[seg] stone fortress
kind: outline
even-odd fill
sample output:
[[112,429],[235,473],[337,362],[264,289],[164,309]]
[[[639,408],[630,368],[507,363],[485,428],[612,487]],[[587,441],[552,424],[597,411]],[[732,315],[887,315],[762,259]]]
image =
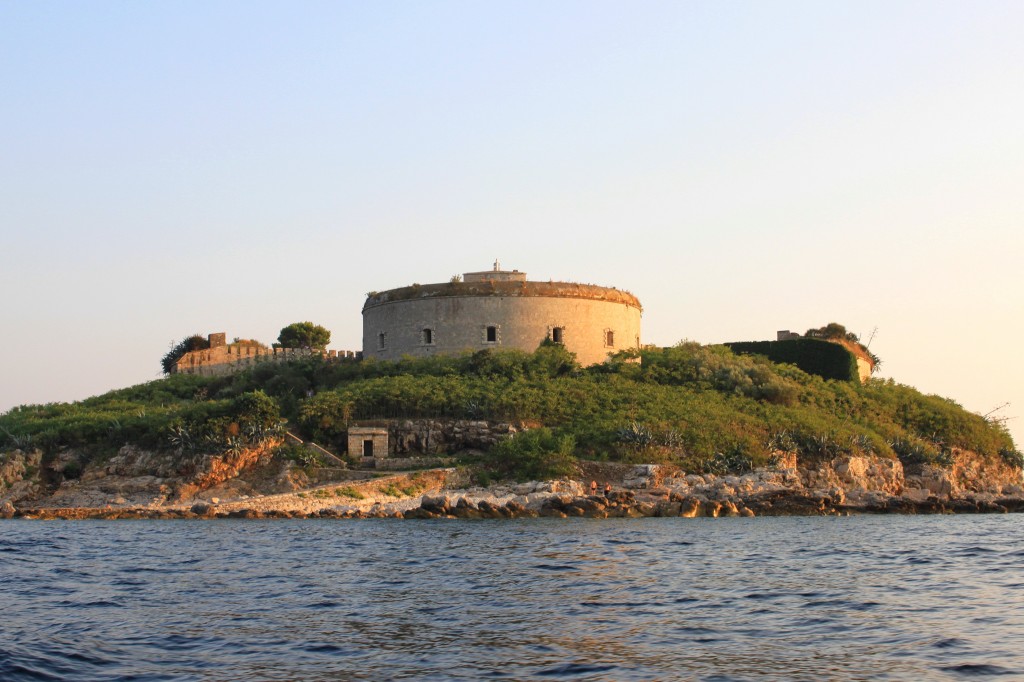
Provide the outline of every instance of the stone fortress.
[[497,260],[492,270],[466,273],[445,283],[408,286],[369,294],[363,308],[363,357],[396,360],[404,356],[422,357],[490,349],[515,349],[532,352],[545,340],[564,345],[585,366],[605,361],[610,353],[639,347],[641,342],[641,303],[634,295],[618,289],[577,283],[528,281],[526,274],[517,270],[502,270]]
[[245,341],[226,342],[226,333],[209,334],[210,348],[186,353],[175,364],[175,373],[219,375],[247,369],[259,363],[287,361],[318,353],[329,359],[355,361],[365,357],[395,361],[405,356],[421,357],[493,349],[516,349],[532,353],[545,340],[564,345],[584,366],[604,362],[610,353],[641,347],[641,303],[633,294],[614,288],[579,283],[527,281],[525,272],[502,270],[497,260],[492,270],[466,273],[446,283],[422,285],[418,284],[369,294],[363,307],[363,351],[317,351],[276,348]]
[[[563,345],[585,366],[601,363],[619,351],[641,348],[641,302],[631,293],[612,287],[556,281],[529,281],[525,272],[502,269],[496,260],[492,270],[465,273],[445,283],[417,284],[368,294],[363,307],[362,351],[325,351],[291,348],[273,348],[251,341],[237,340],[229,345],[223,333],[209,335],[210,348],[188,352],[175,364],[175,373],[218,375],[244,370],[263,362],[284,362],[315,354],[334,361],[357,361],[367,358],[386,360],[504,349],[532,352],[545,341]],[[868,380],[875,366],[874,360],[861,345],[846,339],[823,339],[842,346],[855,358],[860,382]],[[725,344],[738,351],[771,355],[769,348],[739,348],[800,340],[802,336],[785,330],[778,332],[776,342]],[[812,373],[818,373],[813,364],[801,366]],[[800,363],[799,359],[787,358],[780,361]]]
[[[368,294],[362,310],[363,321],[362,352],[269,347],[249,340],[227,343],[225,333],[209,334],[210,348],[188,352],[177,361],[175,373],[222,375],[244,370],[265,362],[286,362],[316,355],[334,362],[357,362],[366,358],[393,361],[406,357],[425,357],[491,350],[512,349],[533,353],[543,342],[561,344],[575,355],[579,364],[587,366],[605,362],[612,353],[641,348],[641,302],[631,293],[611,287],[555,281],[528,281],[526,274],[517,270],[502,270],[497,260],[492,270],[466,273],[445,283],[417,284]],[[380,468],[407,467],[414,452],[426,457],[418,465],[437,465],[430,457],[452,448],[486,448],[515,431],[513,425],[463,420],[388,419],[350,424],[346,447],[350,456],[362,458],[363,463]],[[861,382],[870,376],[869,358],[852,343],[839,342],[856,356]],[[785,330],[778,332],[778,342],[757,342],[753,345],[798,341],[802,336]]]

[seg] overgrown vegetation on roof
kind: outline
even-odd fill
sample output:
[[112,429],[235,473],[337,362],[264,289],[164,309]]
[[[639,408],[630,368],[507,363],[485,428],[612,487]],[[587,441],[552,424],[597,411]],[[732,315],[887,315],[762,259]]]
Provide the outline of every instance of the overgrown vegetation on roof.
[[602,300],[627,304],[642,310],[640,302],[634,295],[625,290],[588,284],[564,282],[510,281],[465,282],[453,279],[447,283],[431,284],[416,284],[380,292],[374,291],[368,292],[364,309],[391,302],[423,298],[463,296],[557,297]]

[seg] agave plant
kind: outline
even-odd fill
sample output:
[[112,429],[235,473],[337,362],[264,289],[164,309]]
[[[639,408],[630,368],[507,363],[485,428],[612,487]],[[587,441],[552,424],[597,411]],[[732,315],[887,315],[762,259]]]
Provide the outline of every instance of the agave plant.
[[649,428],[633,420],[630,424],[617,430],[616,437],[618,441],[629,445],[644,446],[650,445],[654,440],[654,435]]
[[705,462],[704,467],[706,471],[718,475],[747,473],[753,469],[753,461],[740,446],[730,448],[727,452],[716,452],[710,459]]
[[8,439],[15,449],[25,450],[31,447],[33,442],[33,438],[31,434],[22,434],[16,435],[4,428],[0,427],[7,436]]
[[179,448],[190,452],[194,452],[196,448],[196,442],[192,428],[187,424],[177,423],[169,426],[167,432],[167,437],[172,447]]
[[684,447],[684,437],[682,432],[676,429],[669,429],[660,435],[661,444],[672,449],[678,449]]
[[798,449],[798,445],[797,440],[793,433],[787,430],[782,430],[771,435],[767,443],[767,449],[772,451],[793,452]]

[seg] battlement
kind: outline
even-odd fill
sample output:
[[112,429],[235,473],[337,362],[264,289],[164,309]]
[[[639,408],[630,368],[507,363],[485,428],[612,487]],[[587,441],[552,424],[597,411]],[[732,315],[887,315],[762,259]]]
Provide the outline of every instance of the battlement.
[[268,362],[287,362],[309,357],[318,356],[330,361],[356,361],[362,359],[362,351],[336,350],[326,350],[322,351],[296,348],[273,348],[251,341],[243,341],[227,344],[225,333],[209,334],[210,348],[201,350],[191,351],[182,356],[175,365],[174,373],[213,376],[229,374],[249,369],[259,363]]

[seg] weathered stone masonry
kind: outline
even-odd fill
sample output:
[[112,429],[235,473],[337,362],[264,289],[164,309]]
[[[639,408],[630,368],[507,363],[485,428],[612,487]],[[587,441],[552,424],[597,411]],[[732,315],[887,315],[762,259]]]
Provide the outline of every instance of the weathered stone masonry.
[[525,272],[499,270],[496,262],[494,271],[466,273],[463,280],[440,284],[414,285],[371,294],[363,307],[363,353],[365,357],[396,360],[405,355],[421,357],[487,349],[512,348],[532,352],[546,339],[564,344],[584,366],[603,362],[611,352],[640,347],[641,305],[636,296],[617,289],[585,284],[527,281]]
[[263,345],[250,342],[239,342],[227,344],[225,332],[208,335],[210,349],[191,351],[182,356],[175,365],[174,373],[216,376],[244,370],[264,362],[283,362],[316,355],[335,360],[356,360],[361,358],[361,353],[350,351],[320,351],[292,348],[269,348]]

